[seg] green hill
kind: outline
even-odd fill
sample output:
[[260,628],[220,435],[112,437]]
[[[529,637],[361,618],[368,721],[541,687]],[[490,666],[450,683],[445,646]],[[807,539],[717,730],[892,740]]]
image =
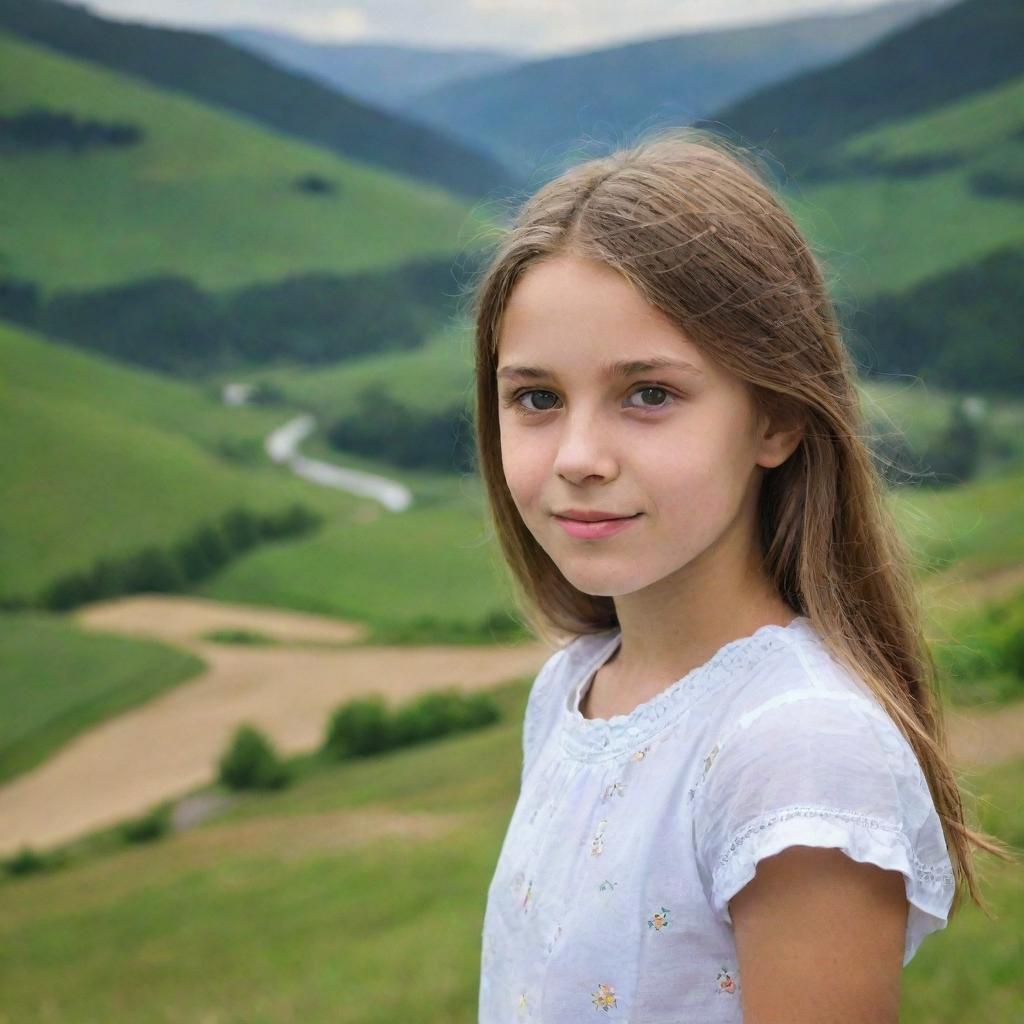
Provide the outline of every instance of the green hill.
[[0,404],[0,432],[5,456],[0,467],[0,488],[4,495],[0,536],[0,596],[29,595],[58,575],[87,567],[99,555],[127,555],[145,544],[166,542],[238,504],[269,513],[298,500],[333,518],[346,518],[359,504],[354,497],[308,485],[270,463],[262,451],[263,436],[288,417],[287,409],[224,408],[216,395],[148,373],[136,371],[0,324],[0,362],[4,400]]
[[237,601],[322,611],[370,622],[382,637],[396,638],[426,616],[434,619],[429,634],[456,638],[511,607],[503,571],[486,542],[480,481],[433,473],[396,471],[367,459],[344,458],[345,464],[397,479],[414,490],[414,506],[403,514],[383,512],[376,503],[302,481],[269,461],[263,450],[264,437],[295,414],[290,405],[225,407],[214,388],[203,389],[117,364],[0,324],[0,440],[7,455],[0,469],[0,486],[5,496],[0,523],[0,597],[32,595],[57,576],[89,567],[98,556],[125,556],[150,543],[165,544],[236,505],[272,513],[298,500],[326,518],[321,530],[311,537],[277,541],[250,553],[199,589],[205,593]]
[[[0,116],[10,118],[32,108],[68,113],[82,119],[133,126],[143,134],[137,144],[97,146],[78,151],[63,145],[4,147],[4,181],[0,191],[0,275],[30,280],[48,292],[60,287],[95,288],[167,273],[179,273],[198,286],[216,290],[316,271],[350,272],[391,267],[415,258],[452,254],[481,224],[474,210],[441,189],[353,161],[183,96],[1,34],[0,64],[3,68]],[[334,190],[312,193],[298,185],[311,175]]]
[[[105,19],[82,7],[48,0],[0,0],[0,29],[58,51],[240,115],[269,128],[341,154],[355,160],[436,185],[470,198],[510,185],[508,172],[493,160],[436,130],[346,97],[304,75],[294,74],[210,34]],[[15,77],[11,69],[4,67],[4,91]]]
[[975,94],[992,90],[1024,75],[1024,8],[1015,0],[964,0],[892,33],[871,46],[828,67],[805,72],[716,111],[711,120],[726,124],[750,144],[768,146],[790,176],[806,178],[813,173],[828,173],[832,149],[855,136],[892,123],[927,114]]

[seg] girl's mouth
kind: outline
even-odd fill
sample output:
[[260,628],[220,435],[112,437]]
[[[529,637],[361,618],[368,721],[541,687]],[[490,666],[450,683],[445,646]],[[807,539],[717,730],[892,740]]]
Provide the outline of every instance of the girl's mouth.
[[563,518],[555,516],[556,521],[563,527],[570,536],[581,539],[600,539],[620,533],[638,520],[642,513],[638,513],[629,517],[588,522]]

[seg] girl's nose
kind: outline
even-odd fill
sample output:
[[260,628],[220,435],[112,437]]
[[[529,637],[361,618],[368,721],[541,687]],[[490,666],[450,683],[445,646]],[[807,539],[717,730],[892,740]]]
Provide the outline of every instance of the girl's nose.
[[578,483],[590,477],[611,478],[618,473],[618,463],[613,451],[613,440],[607,428],[600,424],[596,415],[588,413],[584,410],[577,410],[564,417],[554,467],[555,474],[571,482]]

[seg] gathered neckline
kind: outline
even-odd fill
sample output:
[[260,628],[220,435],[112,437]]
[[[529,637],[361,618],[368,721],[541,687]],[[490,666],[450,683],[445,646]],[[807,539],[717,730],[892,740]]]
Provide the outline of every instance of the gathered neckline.
[[765,624],[748,635],[729,641],[716,650],[707,661],[697,666],[628,713],[593,719],[585,718],[579,709],[583,696],[599,669],[611,656],[621,642],[621,631],[618,627],[596,634],[585,634],[577,639],[594,644],[593,648],[574,678],[562,707],[561,749],[570,757],[584,761],[606,760],[637,750],[655,735],[670,725],[700,696],[710,694],[737,672],[753,664],[768,652],[798,635],[815,634],[809,617],[798,615],[786,625]]

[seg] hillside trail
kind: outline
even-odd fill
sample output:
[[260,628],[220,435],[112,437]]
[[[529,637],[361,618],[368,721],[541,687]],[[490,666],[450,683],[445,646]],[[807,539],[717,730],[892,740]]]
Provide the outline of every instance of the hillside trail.
[[[25,844],[41,850],[144,812],[162,800],[176,798],[216,777],[218,760],[239,723],[250,723],[265,732],[284,756],[312,750],[320,745],[331,712],[350,699],[381,693],[390,704],[402,703],[424,692],[451,687],[470,692],[535,674],[552,651],[541,644],[350,646],[365,636],[364,626],[331,618],[188,597],[145,595],[91,604],[73,616],[84,629],[157,639],[191,651],[208,665],[198,676],[75,737],[44,763],[0,788],[0,854],[10,854]],[[220,644],[203,639],[204,634],[221,629],[255,630],[281,645]]]
[[[403,702],[423,692],[453,686],[468,692],[536,673],[552,650],[537,642],[513,645],[350,646],[366,636],[363,625],[283,610],[226,604],[194,597],[143,595],[92,604],[73,616],[84,629],[159,639],[196,653],[208,666],[197,677],[72,739],[44,764],[0,787],[0,854],[9,854],[26,844],[40,850],[137,815],[163,800],[177,798],[216,777],[218,760],[236,727],[245,721],[264,731],[283,755],[309,751],[320,745],[331,711],[354,697],[382,694],[391,703]],[[1024,756],[1024,701],[1004,708],[949,710],[947,720],[955,765],[970,769]],[[279,645],[231,645],[202,639],[208,632],[226,629],[256,630]]]

